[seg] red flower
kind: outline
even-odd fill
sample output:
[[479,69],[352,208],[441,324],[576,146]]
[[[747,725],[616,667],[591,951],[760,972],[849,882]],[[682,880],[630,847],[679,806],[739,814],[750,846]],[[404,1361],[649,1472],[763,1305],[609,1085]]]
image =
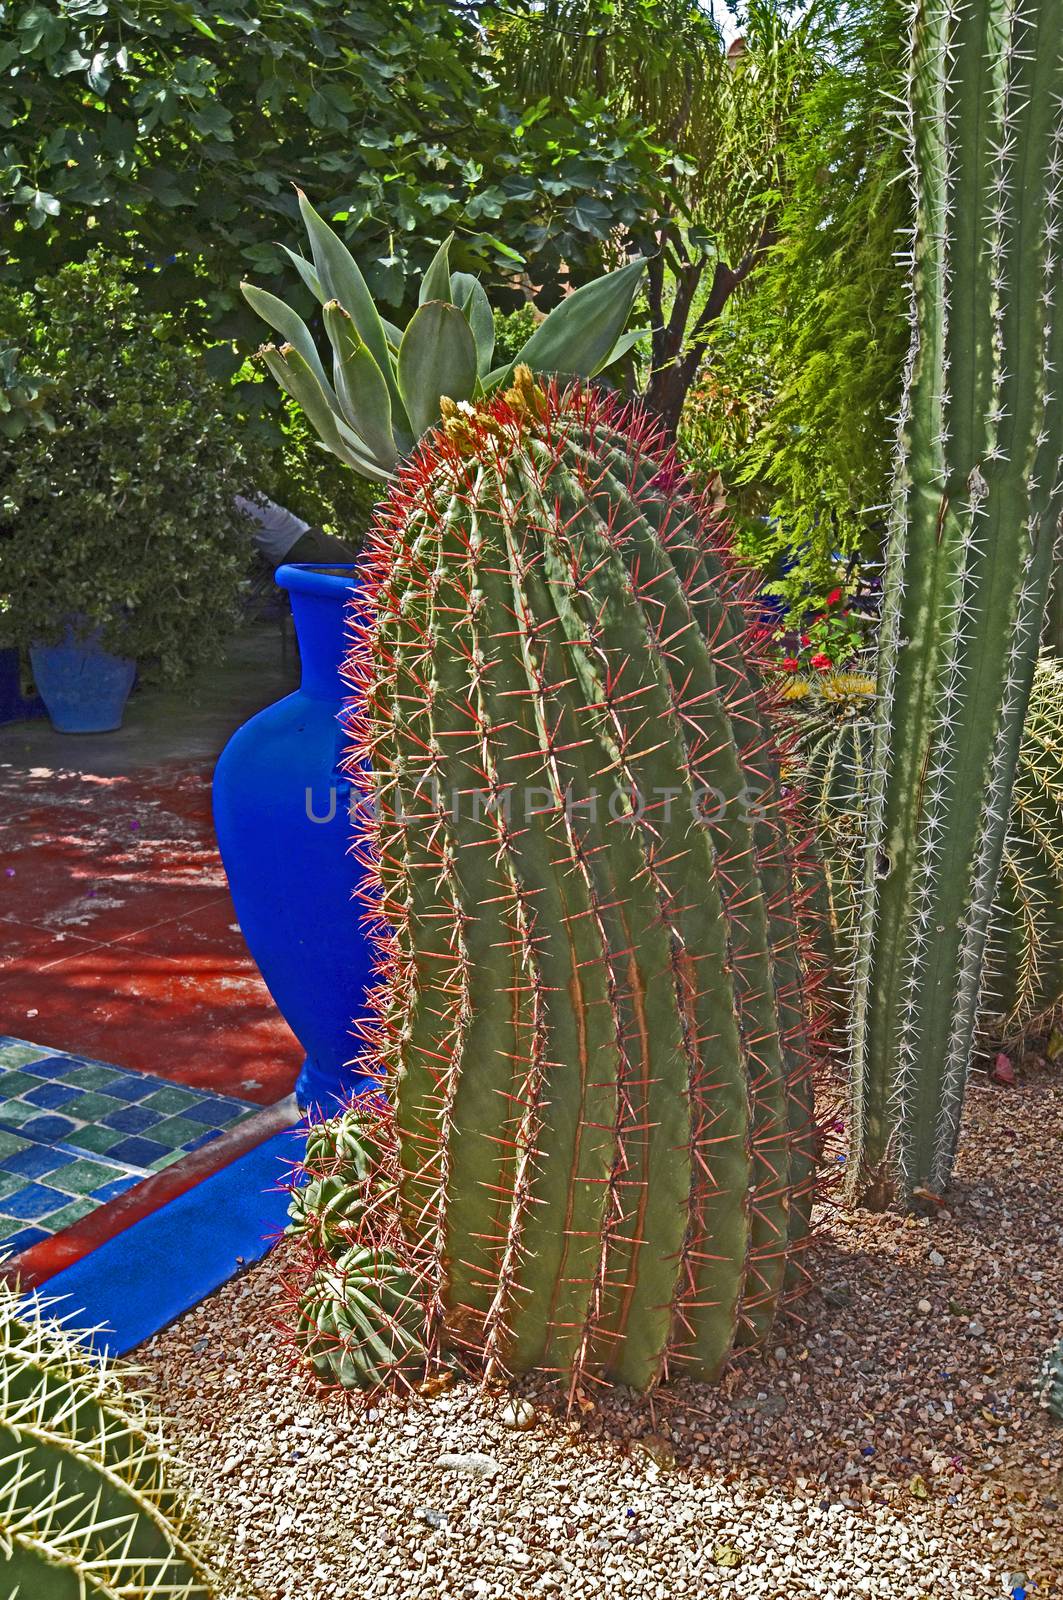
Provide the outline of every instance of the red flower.
[[798,672],[800,663],[796,657],[785,657],[781,664],[783,670],[789,672]]
[[809,634],[802,634],[800,637],[800,643],[803,647],[807,647],[811,642]]
[[819,652],[811,657],[811,666],[819,671],[823,671],[831,669],[833,665],[831,658],[823,652]]
[[842,588],[834,588],[827,597],[826,602],[828,606],[836,605],[842,598]]

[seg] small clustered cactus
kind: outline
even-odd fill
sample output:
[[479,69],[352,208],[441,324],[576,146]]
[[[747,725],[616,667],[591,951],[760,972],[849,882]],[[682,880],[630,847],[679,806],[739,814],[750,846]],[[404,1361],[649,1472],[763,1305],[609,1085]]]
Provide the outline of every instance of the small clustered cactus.
[[144,1399],[124,1386],[116,1370],[87,1352],[49,1314],[48,1304],[22,1302],[13,1286],[0,1280],[0,1590],[7,1600],[209,1600],[217,1593],[215,1577],[183,1498],[170,1483],[172,1465],[158,1426]]

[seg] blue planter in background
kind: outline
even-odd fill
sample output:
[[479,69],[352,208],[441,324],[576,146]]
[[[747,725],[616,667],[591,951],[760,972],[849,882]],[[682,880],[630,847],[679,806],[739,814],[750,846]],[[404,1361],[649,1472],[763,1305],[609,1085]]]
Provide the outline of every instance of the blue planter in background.
[[39,695],[27,698],[23,693],[20,653],[16,647],[0,647],[0,724],[45,715],[45,709]]
[[61,643],[54,646],[38,644],[30,647],[30,661],[34,682],[55,729],[63,733],[102,733],[118,729],[121,725],[126,703],[136,675],[136,663],[132,659],[113,655],[102,648],[97,631],[81,635],[72,623],[68,623]]
[[213,792],[215,828],[242,933],[278,1008],[307,1053],[296,1091],[302,1107],[330,1115],[339,1103],[371,1085],[349,1065],[357,1047],[350,1024],[363,1011],[372,955],[353,896],[361,873],[351,853],[350,780],[339,770],[347,739],[339,718],[348,694],[339,674],[345,648],[344,613],[356,587],[355,568],[286,565],[277,570],[277,582],[290,593],[302,665],[301,687],[294,693],[259,713],[234,734],[217,762]]

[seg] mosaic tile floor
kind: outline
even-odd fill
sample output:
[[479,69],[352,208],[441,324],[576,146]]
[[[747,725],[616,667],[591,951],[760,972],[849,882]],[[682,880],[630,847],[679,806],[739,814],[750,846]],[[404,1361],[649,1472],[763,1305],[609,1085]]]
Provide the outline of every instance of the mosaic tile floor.
[[261,1108],[244,1100],[211,1094],[142,1073],[0,1035],[0,1250],[19,1252],[62,1230],[139,1182],[210,1142]]

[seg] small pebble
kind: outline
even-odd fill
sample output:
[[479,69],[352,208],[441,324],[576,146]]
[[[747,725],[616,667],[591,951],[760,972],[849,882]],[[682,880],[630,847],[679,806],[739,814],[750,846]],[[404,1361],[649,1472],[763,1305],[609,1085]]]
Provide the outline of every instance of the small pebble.
[[503,1426],[514,1430],[525,1431],[535,1426],[536,1416],[535,1407],[527,1400],[520,1398],[511,1398],[502,1410],[501,1419]]

